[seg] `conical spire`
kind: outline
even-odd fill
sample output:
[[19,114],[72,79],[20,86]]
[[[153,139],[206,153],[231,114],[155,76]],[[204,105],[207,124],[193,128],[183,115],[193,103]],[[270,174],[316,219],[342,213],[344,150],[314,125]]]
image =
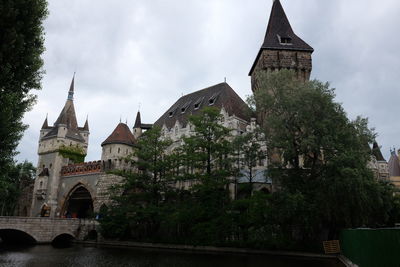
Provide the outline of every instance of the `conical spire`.
[[129,128],[126,124],[120,122],[111,134],[101,145],[102,146],[109,144],[123,144],[127,145],[132,146],[136,144],[136,140]]
[[313,48],[296,35],[293,30],[282,6],[279,0],[274,0],[266,33],[263,45],[262,45],[261,49],[279,49],[288,50],[313,51]]
[[74,86],[74,81],[75,73],[74,73],[68,94],[68,98],[64,106],[64,107],[59,116],[54,124],[54,126],[56,126],[60,124],[63,124],[67,126],[67,128],[72,129],[77,129],[78,127],[75,111],[73,102]]
[[48,123],[48,119],[46,114],[46,116],[45,121],[44,121],[41,129],[45,129],[49,128]]
[[88,115],[87,117],[83,128],[84,131],[89,131],[88,119]]
[[139,110],[137,113],[137,114],[134,126],[134,128],[141,128],[141,115]]
[[70,88],[68,94],[68,100],[73,100],[74,90],[74,85],[75,71],[71,82]]
[[377,142],[375,141],[374,140],[372,151],[373,156],[375,156],[376,160],[379,161],[386,161],[383,156],[381,152],[380,148]]

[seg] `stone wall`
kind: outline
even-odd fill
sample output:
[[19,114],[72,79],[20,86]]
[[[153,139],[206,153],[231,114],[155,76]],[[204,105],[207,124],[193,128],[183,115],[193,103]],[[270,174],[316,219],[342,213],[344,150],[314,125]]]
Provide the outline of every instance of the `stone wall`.
[[99,224],[98,222],[93,220],[71,219],[58,219],[23,217],[0,217],[0,236],[1,234],[1,230],[7,229],[8,230],[18,230],[26,233],[33,237],[37,243],[48,243],[53,241],[58,236],[62,234],[68,234],[79,240],[83,240],[91,230],[98,230]]

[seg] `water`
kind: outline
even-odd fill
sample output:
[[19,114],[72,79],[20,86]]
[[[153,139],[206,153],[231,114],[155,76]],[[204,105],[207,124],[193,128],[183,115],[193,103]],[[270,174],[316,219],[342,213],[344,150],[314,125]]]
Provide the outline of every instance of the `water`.
[[78,245],[68,248],[58,249],[48,245],[39,245],[26,248],[16,248],[4,250],[0,250],[0,267],[65,267],[69,266],[80,267],[101,267],[105,266],[120,267],[124,266],[141,267],[212,267],[216,266],[221,267],[254,267],[261,266],[266,267],[270,266],[283,267],[295,266],[298,267],[307,266],[314,267],[342,267],[338,260],[319,260],[264,256],[258,255],[211,254],[141,249],[120,248],[88,247]]

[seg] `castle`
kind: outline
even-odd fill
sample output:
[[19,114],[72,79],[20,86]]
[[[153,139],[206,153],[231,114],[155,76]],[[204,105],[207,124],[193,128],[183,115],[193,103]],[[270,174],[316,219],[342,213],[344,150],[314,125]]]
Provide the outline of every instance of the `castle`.
[[[256,126],[256,119],[251,117],[246,104],[226,82],[211,86],[181,97],[153,124],[145,124],[141,122],[140,112],[138,112],[132,130],[124,123],[119,123],[106,140],[101,144],[102,148],[101,160],[76,164],[70,164],[70,160],[63,156],[62,151],[78,146],[86,153],[89,143],[89,124],[87,119],[82,128],[78,126],[73,100],[74,90],[74,79],[73,77],[68,94],[67,100],[54,125],[50,127],[46,118],[40,131],[38,154],[37,176],[34,186],[30,215],[55,217],[72,216],[82,218],[90,216],[97,213],[111,202],[107,195],[107,191],[110,186],[121,181],[121,177],[106,173],[109,169],[129,169],[130,165],[122,158],[132,153],[135,146],[142,133],[155,125],[161,128],[163,136],[172,140],[171,149],[179,145],[182,136],[190,134],[191,126],[187,118],[193,114],[197,114],[203,107],[210,106],[218,107],[224,119],[220,122],[231,130],[232,135],[239,135],[254,130]],[[258,89],[257,73],[274,71],[281,69],[293,69],[301,80],[309,80],[312,67],[312,58],[313,48],[295,34],[279,0],[274,0],[265,36],[264,41],[249,72],[253,92]],[[260,183],[269,184],[265,179],[265,175],[260,174]],[[262,162],[259,167],[265,169],[268,162]]]

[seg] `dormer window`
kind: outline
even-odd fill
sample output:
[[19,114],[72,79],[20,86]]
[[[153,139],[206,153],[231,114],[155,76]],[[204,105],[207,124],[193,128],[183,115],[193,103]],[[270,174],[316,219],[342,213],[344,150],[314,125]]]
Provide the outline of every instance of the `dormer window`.
[[181,108],[181,112],[182,114],[185,113],[191,102],[192,101],[189,101],[185,103]]
[[204,99],[204,97],[200,97],[199,100],[198,98],[194,104],[194,110],[198,110],[200,107]]
[[220,93],[215,93],[210,97],[209,102],[208,100],[210,106],[215,104],[216,101],[219,94]]
[[288,36],[283,36],[277,35],[279,41],[281,45],[292,45],[292,38]]
[[168,112],[169,117],[173,117],[173,115],[174,115],[177,108],[176,107],[172,109]]

